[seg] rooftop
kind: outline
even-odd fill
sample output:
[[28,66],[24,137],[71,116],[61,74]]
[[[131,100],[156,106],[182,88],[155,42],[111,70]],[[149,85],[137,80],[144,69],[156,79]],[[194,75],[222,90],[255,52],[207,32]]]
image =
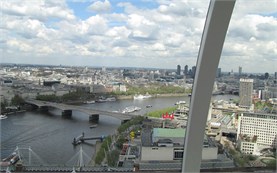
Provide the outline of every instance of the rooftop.
[[183,138],[185,136],[186,130],[187,129],[179,128],[174,129],[160,128],[154,128],[153,131],[153,136],[156,137],[175,138],[179,138],[179,137]]

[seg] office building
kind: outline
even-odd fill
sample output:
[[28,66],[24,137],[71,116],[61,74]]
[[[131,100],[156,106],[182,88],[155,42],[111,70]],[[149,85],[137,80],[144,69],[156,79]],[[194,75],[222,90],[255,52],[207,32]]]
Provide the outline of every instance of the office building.
[[253,84],[253,79],[240,79],[239,95],[240,99],[239,106],[242,107],[246,108],[250,108],[252,104],[252,100]]
[[257,143],[257,136],[243,135],[242,134],[238,135],[238,137],[237,143],[239,150],[240,148],[241,153],[246,154],[260,155],[259,154],[260,152],[259,151]]
[[242,74],[242,67],[239,66],[239,70],[238,72],[239,78]]
[[188,75],[188,65],[185,65],[184,70],[184,75]]
[[[168,161],[179,160],[183,159],[183,152],[184,140],[186,129],[180,128],[175,129],[163,128],[155,128],[151,129],[144,129],[142,132],[142,136],[141,161]],[[218,149],[213,141],[205,135],[203,144],[202,155],[202,160],[218,159],[217,158]]]
[[181,75],[181,66],[179,65],[177,65],[177,75]]
[[196,66],[193,66],[191,70],[192,72],[191,77],[194,78],[195,76],[196,70]]
[[237,138],[239,146],[242,152],[244,152],[250,154],[255,154],[255,152],[259,151],[264,148],[273,147],[271,148],[276,148],[277,142],[277,114],[256,113],[244,112],[246,113],[242,113],[238,120],[238,125]]
[[216,74],[216,78],[217,78],[221,77],[221,68],[218,68]]

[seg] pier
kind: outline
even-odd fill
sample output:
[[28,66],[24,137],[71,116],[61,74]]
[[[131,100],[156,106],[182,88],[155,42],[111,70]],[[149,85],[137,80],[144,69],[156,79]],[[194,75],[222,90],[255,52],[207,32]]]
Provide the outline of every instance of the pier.
[[75,146],[79,144],[83,143],[88,140],[100,140],[102,142],[104,140],[105,136],[101,135],[103,136],[89,137],[85,137],[84,131],[81,135],[73,139],[72,145],[73,144]]

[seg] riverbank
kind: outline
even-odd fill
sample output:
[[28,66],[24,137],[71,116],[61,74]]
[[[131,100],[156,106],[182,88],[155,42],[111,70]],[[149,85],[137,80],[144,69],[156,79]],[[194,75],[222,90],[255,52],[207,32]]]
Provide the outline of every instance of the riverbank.
[[21,110],[17,111],[6,112],[3,114],[10,115],[19,113],[26,112],[26,110]]
[[[174,97],[187,96],[187,94],[181,93],[170,93],[166,94],[158,94],[152,95],[153,98],[157,98],[168,97]],[[133,99],[134,96],[132,95],[120,95],[118,96],[115,97],[119,100],[122,100]]]
[[96,141],[94,154],[93,155],[91,161],[90,160],[89,165],[93,166],[97,166],[95,164],[95,159],[97,154],[101,147],[102,143],[103,142],[97,141]]

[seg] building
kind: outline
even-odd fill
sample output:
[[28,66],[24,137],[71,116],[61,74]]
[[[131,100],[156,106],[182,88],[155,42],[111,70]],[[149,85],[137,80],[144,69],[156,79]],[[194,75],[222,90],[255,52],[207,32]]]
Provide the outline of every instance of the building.
[[252,137],[257,136],[256,142],[260,150],[261,149],[268,147],[276,148],[277,142],[277,116],[276,114],[256,113],[244,112],[246,113],[242,113],[238,120],[237,140],[239,140],[240,135],[247,135]]
[[239,78],[242,74],[242,67],[239,66],[239,70],[238,72]]
[[240,101],[239,106],[242,107],[246,108],[250,108],[252,104],[252,100],[253,86],[253,79],[240,79],[239,93]]
[[257,136],[244,135],[240,134],[238,137],[238,139],[237,143],[239,150],[240,148],[241,153],[246,154],[260,155],[259,154],[257,143]]
[[218,68],[216,74],[216,78],[217,78],[221,77],[221,68]]
[[[142,132],[142,138],[141,157],[141,161],[170,161],[179,160],[183,159],[184,137],[185,137],[186,129],[180,128],[173,129],[161,128],[154,128],[152,129],[144,129]],[[203,145],[202,156],[202,160],[218,159],[217,158],[218,149],[212,140],[205,135]]]
[[177,73],[175,74],[180,75],[181,75],[181,66],[179,65],[177,65]]
[[184,74],[185,76],[188,75],[188,65],[185,65],[184,70]]
[[196,73],[196,66],[193,66],[191,70],[191,77],[194,78]]

